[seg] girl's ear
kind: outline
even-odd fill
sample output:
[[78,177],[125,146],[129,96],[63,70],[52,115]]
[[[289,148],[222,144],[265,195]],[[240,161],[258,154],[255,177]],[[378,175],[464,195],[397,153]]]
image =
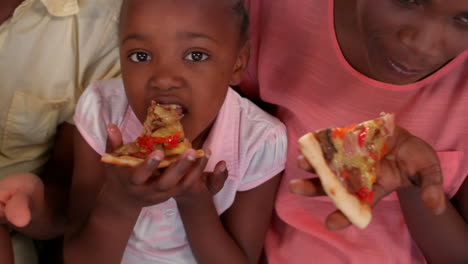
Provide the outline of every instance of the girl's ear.
[[250,44],[247,40],[246,42],[241,49],[237,58],[233,71],[230,83],[231,86],[235,86],[239,84],[241,82],[243,75],[247,68],[249,60],[250,54]]

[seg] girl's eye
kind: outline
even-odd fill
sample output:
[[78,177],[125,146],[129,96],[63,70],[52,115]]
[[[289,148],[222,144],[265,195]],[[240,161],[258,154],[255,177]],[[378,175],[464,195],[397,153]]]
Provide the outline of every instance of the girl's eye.
[[148,54],[144,52],[134,52],[129,55],[130,60],[134,62],[143,62],[151,60],[151,56]]
[[185,58],[186,60],[198,62],[206,60],[209,56],[205,53],[196,51],[192,52],[190,52]]

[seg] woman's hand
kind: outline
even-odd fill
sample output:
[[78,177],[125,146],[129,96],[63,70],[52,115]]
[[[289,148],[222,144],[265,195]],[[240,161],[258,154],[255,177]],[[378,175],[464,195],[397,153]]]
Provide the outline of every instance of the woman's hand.
[[[440,214],[446,209],[446,200],[442,185],[443,181],[443,177],[438,158],[435,152],[429,144],[400,127],[396,127],[394,136],[389,139],[389,151],[385,157],[379,162],[379,174],[376,182],[373,187],[373,199],[371,206],[377,204],[382,198],[395,191],[412,186],[417,186],[420,190],[420,196],[425,206],[435,214]],[[309,196],[313,196],[326,195],[317,177],[316,179],[292,180],[289,185],[291,192],[302,195]],[[336,211],[328,216],[326,223],[329,229],[340,229],[350,225],[349,221],[340,211]],[[311,172],[315,171],[303,156],[299,156],[298,161],[299,167]]]

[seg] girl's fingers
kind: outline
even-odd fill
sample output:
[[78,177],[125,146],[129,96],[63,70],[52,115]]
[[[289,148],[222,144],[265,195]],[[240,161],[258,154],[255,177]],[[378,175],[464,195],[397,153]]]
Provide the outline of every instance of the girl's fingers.
[[181,185],[182,183],[182,188],[188,188],[203,176],[203,173],[206,166],[208,162],[209,156],[210,158],[211,152],[208,150],[204,151],[205,155],[202,157],[197,159],[195,163],[191,168],[191,169],[185,176],[182,180]]
[[326,194],[320,182],[319,178],[313,178],[311,179],[294,179],[289,182],[289,188],[290,192],[296,194],[306,196],[321,196]]
[[112,152],[119,148],[123,144],[122,135],[119,128],[115,125],[110,123],[107,127],[107,131],[108,135],[107,139],[106,150],[108,153]]
[[178,161],[170,166],[166,169],[161,177],[155,182],[154,186],[156,190],[162,192],[166,191],[170,189],[178,183],[189,171],[195,162],[197,158],[197,152],[193,149],[189,149],[181,155]]
[[162,151],[158,150],[153,152],[148,156],[144,162],[137,167],[129,180],[130,183],[136,185],[140,185],[148,181],[149,179],[157,169],[159,164],[164,158],[164,154]]
[[207,186],[210,191],[211,195],[214,195],[218,193],[224,186],[226,180],[227,180],[228,176],[228,172],[225,161],[221,161],[216,164],[216,165],[212,173],[207,174],[206,182]]

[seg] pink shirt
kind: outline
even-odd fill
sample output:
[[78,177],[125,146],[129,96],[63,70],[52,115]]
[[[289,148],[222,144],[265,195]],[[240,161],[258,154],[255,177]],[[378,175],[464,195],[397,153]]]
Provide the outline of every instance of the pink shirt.
[[[237,192],[250,190],[260,185],[273,177],[283,170],[286,157],[286,144],[287,140],[284,125],[275,118],[266,113],[249,101],[241,97],[230,88],[224,103],[205,143],[203,148],[208,148],[213,152],[205,170],[212,171],[216,163],[221,160],[226,161],[229,175],[222,190],[214,198],[214,204],[219,214],[223,213],[232,205]],[[161,263],[196,263],[189,246],[181,219],[174,198],[163,203],[144,208],[141,212],[125,251],[122,263],[136,263],[140,264]],[[99,154],[104,154],[107,134],[105,125],[112,123],[118,125],[123,135],[124,142],[134,141],[141,133],[143,127],[129,107],[121,78],[92,84],[81,97],[76,110],[75,119],[76,126],[89,145]]]
[[325,217],[336,209],[328,197],[308,198],[290,194],[286,186],[291,179],[312,177],[296,167],[297,139],[307,132],[326,127],[344,125],[375,118],[383,111],[396,113],[397,122],[432,145],[438,153],[444,174],[444,187],[449,198],[455,194],[468,173],[468,121],[468,57],[466,52],[426,79],[409,85],[397,86],[370,79],[353,69],[344,58],[336,40],[333,21],[333,0],[250,0],[248,4],[252,21],[251,30],[252,55],[250,69],[242,86],[246,94],[277,106],[273,111],[286,125],[288,132],[288,160],[276,204],[276,217],[267,238],[266,249],[270,264],[337,263],[425,263],[424,257],[411,238],[404,220],[396,195],[392,194],[375,207],[371,224],[364,231],[351,226],[343,231],[328,231],[324,225]]

